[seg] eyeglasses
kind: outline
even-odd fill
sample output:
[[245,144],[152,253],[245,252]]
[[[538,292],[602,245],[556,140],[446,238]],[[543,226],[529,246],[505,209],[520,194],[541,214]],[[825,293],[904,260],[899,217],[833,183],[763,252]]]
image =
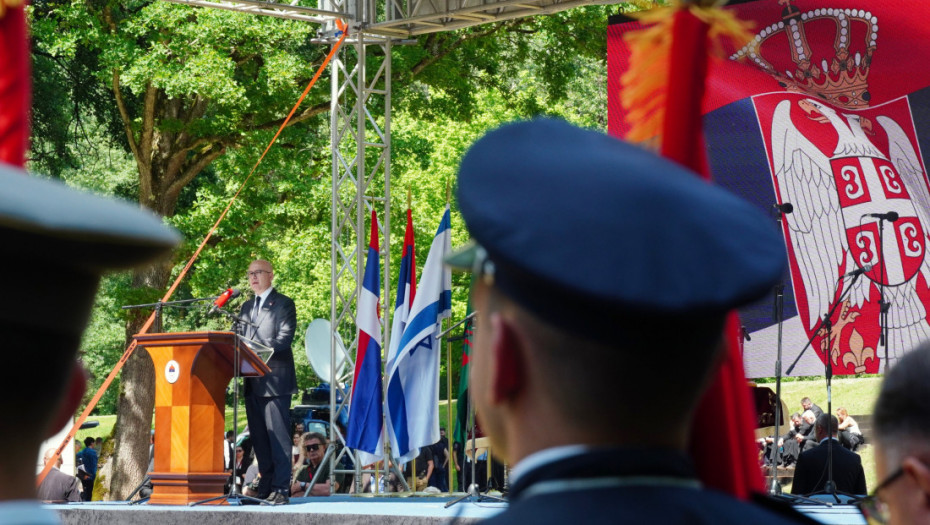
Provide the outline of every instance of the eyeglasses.
[[245,451],[242,449],[237,449],[236,451],[237,455],[238,453],[242,453]]
[[264,273],[272,273],[272,272],[264,270],[257,270],[253,271],[248,271],[246,276],[251,277],[258,276]]
[[887,504],[879,498],[879,492],[892,484],[904,474],[903,467],[900,467],[876,487],[869,496],[858,502],[857,506],[865,519],[868,525],[886,525],[889,521],[889,510]]
[[305,445],[305,449],[308,451],[318,451],[322,445],[320,444],[307,444],[309,445]]

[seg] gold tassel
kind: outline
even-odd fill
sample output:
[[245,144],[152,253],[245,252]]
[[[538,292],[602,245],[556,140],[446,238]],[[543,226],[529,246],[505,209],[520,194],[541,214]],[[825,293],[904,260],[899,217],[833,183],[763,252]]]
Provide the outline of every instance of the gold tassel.
[[[672,6],[628,14],[640,21],[646,28],[624,34],[624,39],[630,50],[629,68],[621,77],[621,105],[625,112],[624,117],[630,126],[626,139],[658,149],[661,144],[661,130],[666,106],[669,72],[669,62],[675,10],[688,9],[691,14],[708,25],[708,36],[712,43],[712,54],[725,59],[725,52],[722,43],[724,39],[730,40],[737,49],[752,39],[752,23],[740,20],[732,12],[717,8],[719,1],[709,1],[690,3],[675,1]],[[637,5],[644,2],[632,2]]]

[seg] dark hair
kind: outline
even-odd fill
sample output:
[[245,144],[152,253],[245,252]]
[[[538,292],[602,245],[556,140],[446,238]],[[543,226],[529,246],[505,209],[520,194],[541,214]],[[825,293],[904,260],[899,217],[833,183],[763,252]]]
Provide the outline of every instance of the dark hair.
[[89,446],[95,444],[95,438],[91,437],[87,437],[84,441],[85,446]]
[[327,441],[324,435],[320,433],[316,432],[305,433],[302,437],[303,442],[313,439],[317,439],[322,445],[326,445]]
[[873,413],[873,424],[877,440],[886,443],[899,442],[906,438],[915,438],[930,442],[930,370],[930,343],[924,343],[904,356],[886,373]]
[[[607,319],[620,335],[610,343],[573,334],[551,324],[518,306],[516,318],[524,327],[534,351],[539,358],[539,366],[545,380],[561,386],[550,400],[570,424],[616,433],[618,423],[634,416],[638,421],[637,426],[644,434],[668,432],[666,424],[687,425],[703,390],[708,377],[718,362],[716,356],[723,333],[724,316],[660,316],[652,314],[631,314],[621,319]],[[499,291],[490,295],[489,310],[500,309],[507,300]],[[656,371],[661,371],[660,394],[655,393]],[[637,371],[618,380],[622,370]]]
[[838,431],[838,422],[837,417],[831,414],[824,413],[819,416],[816,421],[816,428],[822,429],[826,435],[828,425],[830,425],[831,434],[836,434]]

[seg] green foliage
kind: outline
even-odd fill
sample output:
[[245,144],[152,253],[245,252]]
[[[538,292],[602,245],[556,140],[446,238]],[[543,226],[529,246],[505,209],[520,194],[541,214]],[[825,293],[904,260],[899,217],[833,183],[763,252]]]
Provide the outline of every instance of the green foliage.
[[[186,239],[174,258],[173,280],[236,192],[328,49],[309,42],[316,28],[305,23],[140,0],[106,0],[91,3],[68,0],[36,0],[31,6],[36,63],[33,168],[65,179],[70,184],[138,200],[145,167],[130,149],[127,128],[134,141],[142,141],[146,111],[152,110],[154,135],[188,140],[188,165],[205,149],[220,145],[225,153],[205,165],[161,210]],[[419,37],[418,45],[393,47],[391,270],[391,288],[382,294],[383,305],[392,305],[404,228],[407,191],[412,194],[418,260],[421,268],[445,204],[447,184],[454,186],[456,167],[466,148],[485,131],[505,121],[542,114],[557,115],[587,127],[606,128],[605,55],[606,7],[585,7],[546,17],[495,23],[468,29]],[[244,273],[252,258],[267,258],[275,264],[275,285],[297,302],[299,327],[294,345],[300,388],[310,388],[318,382],[303,356],[304,330],[313,318],[330,318],[331,174],[329,120],[323,114],[304,117],[284,131],[171,299],[210,297],[229,285],[248,291]],[[131,316],[148,315],[148,310],[122,312],[122,305],[154,302],[165,290],[136,288],[126,273],[103,280],[92,321],[82,343],[82,359],[92,375],[92,387],[98,386],[124,350],[125,324]],[[203,308],[175,308],[165,311],[164,327],[172,331],[229,328],[227,319],[206,316]],[[454,276],[453,319],[464,316],[468,281]],[[300,111],[328,101],[326,74],[305,101]],[[461,245],[469,238],[453,201],[453,245]],[[456,344],[451,364],[443,363],[442,374],[451,373],[456,391],[462,350]],[[158,184],[158,159],[177,151],[158,151],[170,143],[153,141],[153,184]],[[113,412],[117,389],[111,387],[96,410],[101,413]],[[128,120],[122,120],[113,88],[116,77]],[[150,88],[158,91],[158,103],[147,107],[145,95]],[[383,181],[376,181],[369,193],[383,192]]]

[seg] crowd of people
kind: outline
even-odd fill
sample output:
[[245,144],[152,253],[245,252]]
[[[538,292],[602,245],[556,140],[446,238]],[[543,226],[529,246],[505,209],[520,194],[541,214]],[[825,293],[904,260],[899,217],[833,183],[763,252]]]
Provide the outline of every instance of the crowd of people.
[[[793,468],[797,464],[800,454],[817,446],[821,440],[816,434],[815,430],[817,421],[824,413],[820,407],[812,402],[809,397],[804,397],[801,402],[802,411],[791,413],[790,423],[785,433],[777,438],[778,453],[776,459],[779,467]],[[832,428],[838,431],[839,444],[848,450],[855,452],[864,441],[863,436],[856,420],[850,415],[845,407],[840,407],[835,410],[839,423]],[[772,449],[776,439],[773,435],[756,440],[761,450],[760,458],[764,466],[771,466],[773,460]]]
[[[478,416],[496,454],[510,466],[510,505],[488,523],[562,523],[577,518],[578,510],[616,522],[783,524],[805,521],[791,509],[759,504],[702,486],[687,451],[696,403],[725,355],[722,340],[728,312],[765,295],[785,272],[783,242],[762,212],[683,168],[631,144],[561,122],[540,120],[504,126],[475,143],[466,155],[459,170],[458,203],[474,242],[446,260],[451,265],[473,273],[472,300],[479,317],[471,357],[471,389]],[[143,263],[168,251],[179,239],[156,218],[2,168],[3,182],[33,201],[26,208],[60,209],[67,233],[21,218],[5,223],[3,233],[20,252],[11,260],[24,282],[46,282],[55,297],[68,300],[70,318],[55,318],[60,333],[46,333],[41,351],[12,355],[14,369],[44,369],[39,385],[3,397],[0,408],[32,416],[21,423],[18,445],[33,453],[0,455],[0,515],[14,523],[55,523],[55,515],[35,505],[34,458],[49,429],[61,428],[82,399],[86,376],[74,358],[102,271]],[[276,349],[267,377],[246,381],[246,405],[256,463],[243,470],[248,451],[232,448],[230,466],[244,490],[271,504],[283,504],[300,491],[322,494],[351,485],[339,472],[329,472],[325,456],[339,451],[320,434],[299,433],[297,459],[286,408],[295,388],[290,348],[294,327],[293,301],[273,290],[271,264],[257,259],[247,271],[255,296],[242,306],[240,330]],[[886,374],[874,412],[876,469],[881,481],[862,505],[864,513],[893,524],[927,522],[930,514],[930,388],[930,345],[910,351]],[[836,419],[806,399],[788,434],[771,438],[772,447],[797,443],[795,484],[802,493],[824,489],[823,449],[834,457],[833,474],[838,490],[865,493],[859,460],[845,460],[862,438],[855,421],[843,410]],[[5,337],[13,347],[35,347],[36,317],[20,314],[29,307],[2,310]],[[449,463],[448,455],[424,449],[425,468],[416,466],[429,484]],[[96,474],[95,439],[81,453],[85,472]],[[659,396],[653,374],[633,373],[616,382],[617,370],[661,370]],[[56,256],[62,238],[69,238],[69,257]],[[68,496],[74,498],[74,483],[56,475]],[[470,456],[450,458],[466,473]],[[87,209],[107,219],[87,221]],[[620,246],[605,251],[605,238]],[[680,264],[682,252],[694,263]],[[120,224],[119,232],[100,225]]]
[[764,467],[771,467],[773,460],[781,467],[794,469],[791,494],[807,495],[824,491],[829,477],[827,468],[828,458],[833,457],[833,480],[837,491],[846,494],[866,494],[865,475],[857,450],[865,440],[858,424],[845,407],[836,408],[836,416],[827,414],[807,396],[801,400],[802,411],[793,413],[787,431],[781,437],[770,436],[756,440],[760,449],[760,458]]

